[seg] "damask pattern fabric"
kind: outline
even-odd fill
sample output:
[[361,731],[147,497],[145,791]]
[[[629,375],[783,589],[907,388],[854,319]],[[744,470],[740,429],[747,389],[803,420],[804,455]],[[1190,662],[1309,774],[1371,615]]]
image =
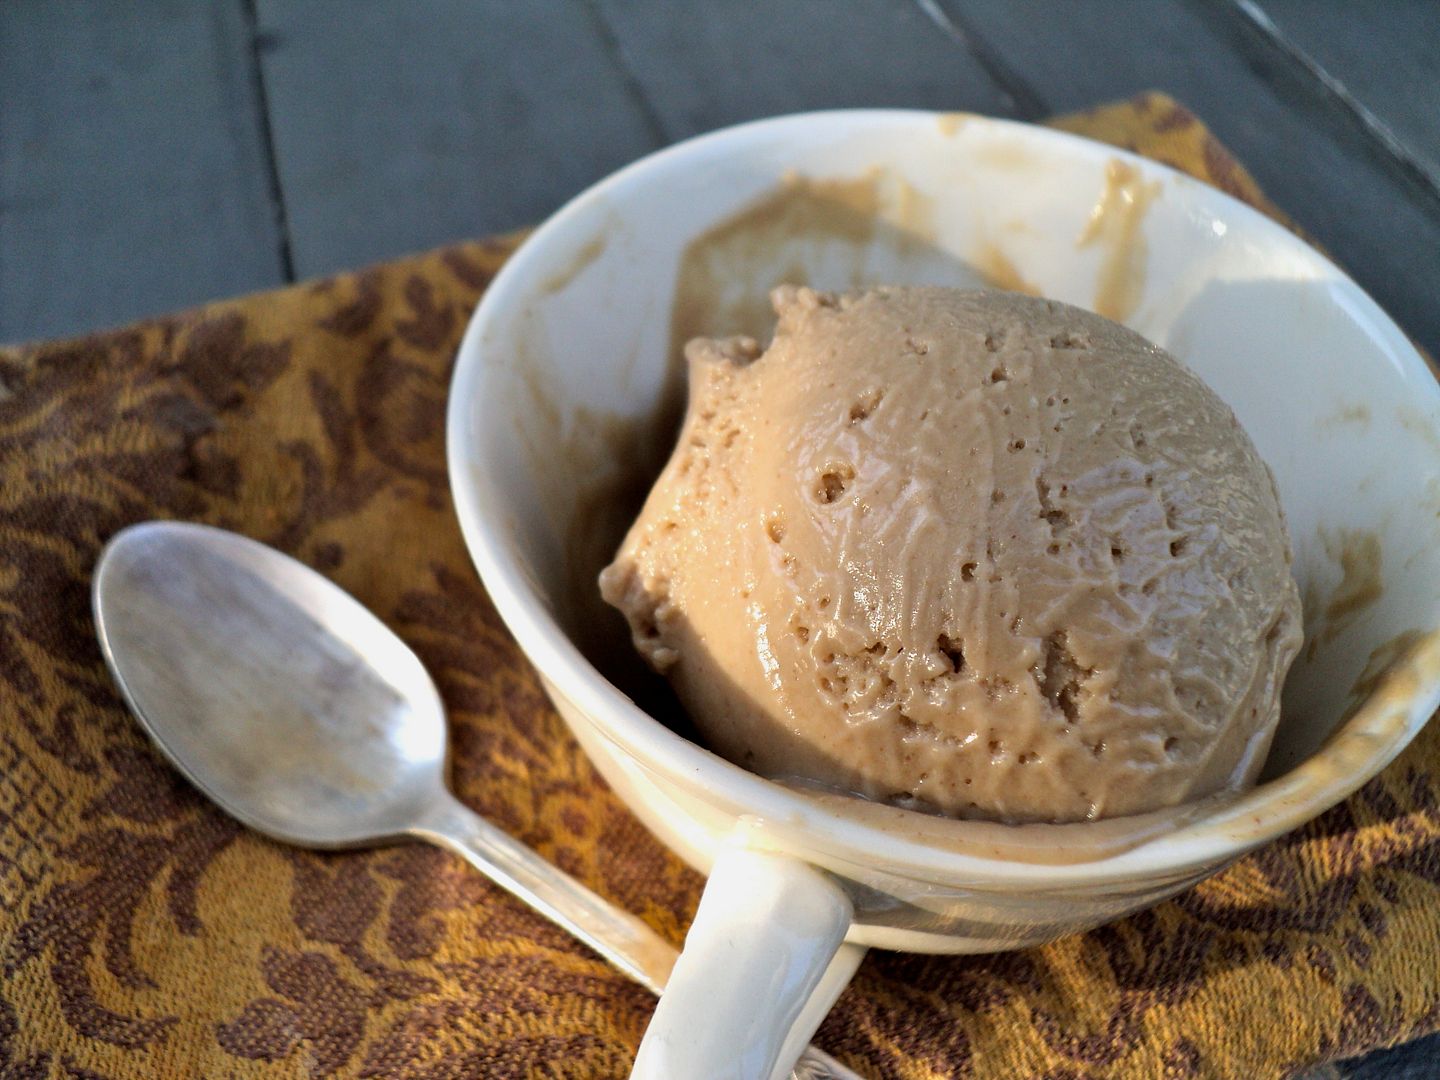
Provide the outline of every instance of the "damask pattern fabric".
[[[105,1080],[175,1077],[624,1077],[653,1004],[647,994],[446,853],[418,846],[324,855],[282,847],[246,831],[203,801],[152,751],[113,689],[94,641],[87,588],[100,545],[121,526],[153,517],[204,521],[262,539],[316,567],[370,606],[413,647],[435,677],[451,714],[456,791],[471,806],[679,944],[702,881],[652,839],[599,780],[549,705],[474,575],[450,507],[443,457],[443,414],[449,372],[467,315],[520,237],[477,242],[71,342],[0,351],[0,1077]],[[1440,1028],[1440,731],[1433,724],[1397,762],[1343,805],[1173,901],[1114,925],[1025,952],[959,959],[872,953],[816,1040],[860,1072],[874,1077],[1268,1077]],[[1251,178],[1186,109],[1156,94],[1056,123],[1175,165],[1273,214]]]

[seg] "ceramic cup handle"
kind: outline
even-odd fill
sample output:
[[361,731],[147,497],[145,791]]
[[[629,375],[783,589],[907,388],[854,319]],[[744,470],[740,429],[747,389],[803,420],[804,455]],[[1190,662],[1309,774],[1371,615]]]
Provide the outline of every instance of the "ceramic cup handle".
[[785,855],[731,848],[717,858],[683,949],[639,1049],[631,1080],[765,1080],[788,1075],[798,1055],[863,956],[863,948],[842,945],[853,916],[852,903],[837,883],[823,871]]

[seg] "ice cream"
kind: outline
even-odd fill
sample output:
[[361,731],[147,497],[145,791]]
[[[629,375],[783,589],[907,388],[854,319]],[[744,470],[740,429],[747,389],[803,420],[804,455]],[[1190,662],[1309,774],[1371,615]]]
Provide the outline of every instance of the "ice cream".
[[671,683],[709,747],[740,765],[773,778],[813,783],[904,806],[997,821],[1069,821],[1150,811],[1254,782],[1278,720],[1280,688],[1301,641],[1300,603],[1274,481],[1230,409],[1190,370],[1122,325],[1061,303],[1006,293],[894,287],[840,295],[786,286],[773,293],[778,325],[768,349],[747,338],[692,341],[687,348],[689,408],[674,452],[600,584],[604,598],[627,616],[638,649]]

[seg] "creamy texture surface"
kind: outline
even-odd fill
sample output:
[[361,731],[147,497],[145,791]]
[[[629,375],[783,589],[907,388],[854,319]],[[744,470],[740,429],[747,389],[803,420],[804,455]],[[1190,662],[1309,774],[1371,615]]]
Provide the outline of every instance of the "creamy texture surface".
[[1003,821],[1067,821],[1152,811],[1253,781],[1278,721],[1280,684],[1300,644],[1300,606],[1272,477],[1228,408],[1194,374],[1126,328],[1064,304],[1005,293],[895,287],[842,296],[783,286],[773,294],[779,325],[767,350],[748,339],[696,340],[687,347],[691,397],[678,445],[612,564],[601,575],[602,595],[626,614],[640,652],[669,679],[709,746],[761,775],[805,780],[903,806]]

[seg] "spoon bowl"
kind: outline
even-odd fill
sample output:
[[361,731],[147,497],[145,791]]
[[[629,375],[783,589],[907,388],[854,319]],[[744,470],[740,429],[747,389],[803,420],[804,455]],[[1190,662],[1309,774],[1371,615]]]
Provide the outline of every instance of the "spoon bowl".
[[94,575],[94,608],[102,650],[129,705],[161,750],[215,802],[250,827],[292,844],[337,849],[402,838],[444,792],[446,729],[443,706],[431,679],[415,655],[370,612],[323,576],[265,546],[226,531],[195,524],[152,522],[126,529],[108,546]]

